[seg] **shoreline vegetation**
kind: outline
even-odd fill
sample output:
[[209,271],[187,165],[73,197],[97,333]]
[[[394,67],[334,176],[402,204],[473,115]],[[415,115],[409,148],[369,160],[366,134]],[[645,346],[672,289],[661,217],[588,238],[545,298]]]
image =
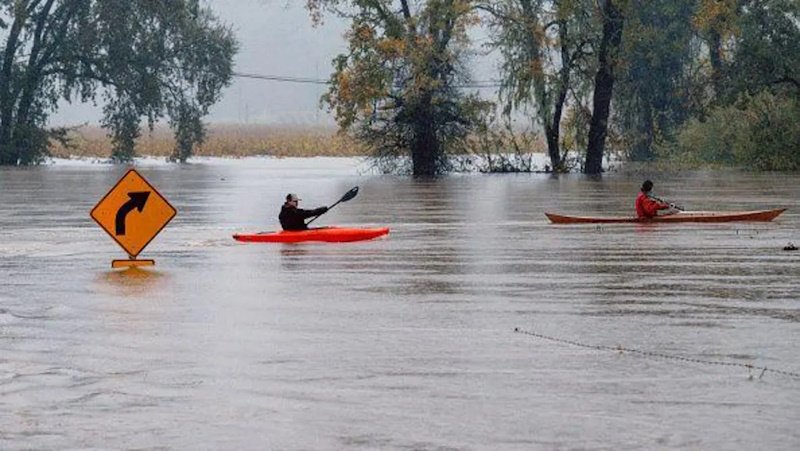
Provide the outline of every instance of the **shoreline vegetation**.
[[[375,151],[346,133],[340,133],[336,127],[319,125],[285,125],[217,123],[208,125],[208,134],[204,143],[193,152],[193,157],[220,157],[235,158],[256,157],[299,158],[322,157],[375,157]],[[507,134],[490,134],[481,139],[475,138],[467,140],[463,154],[454,157],[453,165],[456,172],[472,171],[483,172],[537,172],[541,170],[533,162],[533,156],[544,156],[547,147],[544,141],[534,135],[521,134],[522,140],[513,139]],[[67,134],[69,142],[68,147],[57,141],[51,141],[50,157],[71,159],[90,158],[112,158],[113,145],[107,130],[97,125],[72,126]],[[173,131],[164,125],[157,125],[152,132],[144,128],[136,146],[136,155],[142,157],[169,158],[174,150],[175,140]]]
[[[372,149],[352,136],[341,132],[334,126],[214,123],[208,124],[206,140],[191,153],[193,157],[245,158],[250,157],[299,158],[328,157],[359,157],[372,158],[373,165],[379,172],[407,174],[411,172],[410,160],[406,158],[395,158],[383,159]],[[475,136],[466,140],[463,153],[451,156],[451,171],[456,172],[499,173],[528,172],[551,172],[546,160],[546,144],[543,139],[535,134],[521,131],[512,135],[506,131],[497,133],[486,133],[480,138]],[[50,158],[78,159],[89,158],[112,159],[113,144],[107,130],[98,125],[83,125],[68,128],[68,146],[58,141],[51,141]],[[175,140],[173,131],[167,125],[159,124],[151,132],[145,127],[136,143],[135,153],[138,157],[161,158],[168,159],[174,152]]]
[[[338,133],[336,127],[253,124],[210,124],[206,141],[194,151],[193,156],[206,156],[239,158],[255,156],[290,157],[356,157],[369,155],[369,150],[345,134]],[[67,147],[54,141],[50,153],[53,158],[110,158],[112,154],[112,142],[105,129],[94,124],[72,128],[68,134],[71,144]],[[167,126],[156,126],[152,132],[144,130],[141,137],[137,142],[136,151],[138,156],[161,157],[168,158],[174,151],[175,141],[173,132]]]
[[[250,157],[301,158],[326,157],[355,157],[376,158],[374,151],[348,134],[339,132],[335,126],[214,123],[208,125],[208,134],[204,143],[195,150],[193,157],[245,158]],[[463,154],[453,156],[451,170],[458,172],[501,173],[528,172],[552,172],[546,154],[547,148],[543,138],[535,133],[517,131],[513,136],[506,133],[486,133],[482,139],[473,137],[467,140]],[[660,152],[662,157],[653,161],[631,161],[618,151],[609,150],[604,163],[604,172],[622,172],[647,174],[651,172],[675,173],[688,170],[753,170],[750,166],[742,164],[731,158],[726,161],[718,158],[688,158],[674,148]],[[98,125],[84,125],[71,128],[67,135],[70,142],[68,147],[57,141],[51,141],[50,157],[68,159],[96,158],[111,159],[113,146],[107,130]],[[173,153],[175,144],[174,132],[165,125],[157,125],[152,132],[144,128],[137,143],[136,154],[141,157],[168,159]],[[580,171],[580,155],[571,156],[569,172]],[[792,164],[765,169],[782,171],[795,169]],[[615,149],[623,148],[625,144],[613,141]],[[373,161],[380,170],[380,157]]]

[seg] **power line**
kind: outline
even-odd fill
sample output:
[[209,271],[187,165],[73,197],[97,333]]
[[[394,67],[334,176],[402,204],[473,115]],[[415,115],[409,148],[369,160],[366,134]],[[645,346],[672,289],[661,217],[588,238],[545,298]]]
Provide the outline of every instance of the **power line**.
[[[233,72],[233,76],[239,78],[254,79],[281,82],[285,82],[303,84],[328,85],[331,81],[314,78],[273,75],[249,73]],[[460,84],[453,86],[460,88],[496,88],[501,86],[501,83],[497,80],[485,80],[483,81],[477,81]]]
[[242,78],[266,80],[272,81],[296,83],[325,85],[330,84],[328,80],[300,77],[299,77],[258,74],[233,72],[234,77]]

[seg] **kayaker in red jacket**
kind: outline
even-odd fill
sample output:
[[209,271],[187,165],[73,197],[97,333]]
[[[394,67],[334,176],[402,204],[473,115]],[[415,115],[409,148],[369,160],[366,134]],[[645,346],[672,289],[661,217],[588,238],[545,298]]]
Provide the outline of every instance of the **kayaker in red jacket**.
[[288,194],[279,214],[279,220],[283,229],[289,231],[308,230],[305,219],[321,215],[328,211],[328,207],[326,206],[311,210],[298,209],[298,205],[300,200],[296,194]]
[[647,179],[643,184],[635,202],[636,213],[638,218],[642,219],[655,217],[658,213],[658,211],[671,208],[670,205],[658,199],[651,198],[650,193],[653,187],[653,182]]

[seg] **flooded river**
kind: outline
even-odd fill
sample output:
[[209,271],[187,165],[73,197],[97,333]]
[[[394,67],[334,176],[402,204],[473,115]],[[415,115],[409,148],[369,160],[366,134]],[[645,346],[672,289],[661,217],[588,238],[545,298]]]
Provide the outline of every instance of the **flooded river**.
[[[90,218],[88,213],[127,169],[100,164],[60,164],[28,169],[0,169],[0,449],[685,449],[800,449],[800,314],[800,253],[781,250],[790,241],[800,244],[800,175],[697,172],[673,176],[608,174],[598,181],[578,175],[456,175],[433,181],[365,174],[353,159],[275,160],[207,160],[184,166],[148,164],[138,168],[178,210],[178,215],[139,257],[156,259],[153,270],[111,271],[110,261],[126,255]],[[789,207],[774,223],[552,226],[543,212],[619,214],[632,211],[634,197],[645,176],[655,180],[655,193],[693,210],[735,210]],[[330,204],[356,184],[360,195],[317,220],[318,225],[389,226],[393,231],[386,239],[350,244],[243,244],[232,241],[232,233],[275,229],[284,194],[298,192],[306,208]]]

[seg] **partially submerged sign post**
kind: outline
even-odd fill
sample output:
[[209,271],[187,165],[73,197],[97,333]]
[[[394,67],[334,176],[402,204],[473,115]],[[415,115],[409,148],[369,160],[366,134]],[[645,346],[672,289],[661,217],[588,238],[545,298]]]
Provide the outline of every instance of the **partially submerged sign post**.
[[163,196],[134,169],[130,169],[98,203],[91,212],[91,216],[129,255],[129,260],[112,260],[112,268],[139,266],[151,266],[155,264],[154,260],[140,260],[136,257],[170,221],[178,212]]

